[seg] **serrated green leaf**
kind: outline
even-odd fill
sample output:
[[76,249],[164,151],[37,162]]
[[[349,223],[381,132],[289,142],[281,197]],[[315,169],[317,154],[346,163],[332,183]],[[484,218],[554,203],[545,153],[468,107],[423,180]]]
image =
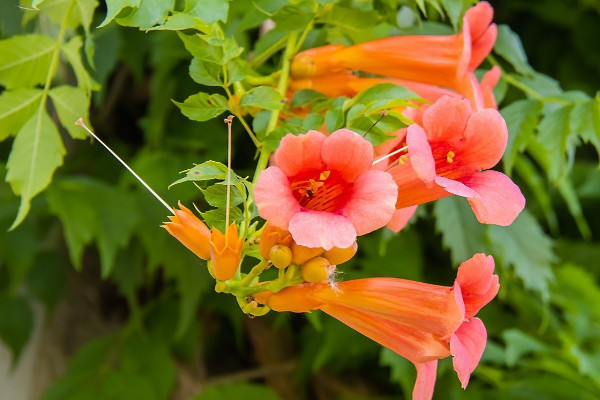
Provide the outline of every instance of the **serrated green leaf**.
[[241,383],[234,383],[232,384],[225,384],[208,388],[201,394],[196,396],[193,400],[218,400],[235,399],[256,400],[280,400],[279,396],[271,389],[265,386],[257,384]]
[[598,118],[597,116],[600,111],[597,110],[598,102],[594,99],[588,101],[576,104],[571,111],[570,120],[570,132],[577,135],[586,142],[593,144],[593,145],[600,156],[600,124],[596,125],[594,115]]
[[178,13],[168,16],[164,24],[155,26],[149,29],[149,31],[156,30],[170,30],[175,31],[189,29],[205,30],[207,28],[203,21],[191,15],[182,13]]
[[222,48],[208,44],[206,40],[203,39],[204,36],[199,34],[187,35],[177,31],[179,37],[182,41],[187,51],[191,53],[197,59],[221,65],[223,56],[222,52]]
[[518,73],[525,75],[529,75],[533,73],[533,70],[528,63],[526,55],[523,49],[521,41],[517,34],[512,31],[509,26],[501,24],[498,28],[498,35],[494,47],[494,51],[501,56],[513,66]]
[[98,26],[99,28],[103,27],[112,21],[124,8],[128,7],[135,8],[139,8],[141,0],[105,0],[107,9],[107,12],[105,18],[102,23]]
[[189,73],[194,81],[200,84],[208,86],[223,86],[225,82],[224,83],[223,69],[221,65],[193,58],[189,68]]
[[18,361],[19,357],[29,338],[30,333],[33,327],[33,313],[29,304],[23,297],[12,297],[0,296],[0,338],[5,345],[11,350],[13,357],[13,366]]
[[[227,185],[216,184],[202,190],[205,199],[211,206],[216,207],[226,207],[226,195]],[[230,200],[230,207],[234,207],[243,202],[245,198],[238,188],[232,185],[231,187]]]
[[[202,217],[205,221],[207,226],[211,228],[216,228],[222,232],[225,232],[226,212],[225,208],[223,207],[201,213]],[[242,213],[240,209],[236,207],[231,207],[230,209],[229,224],[236,222],[241,222],[244,218]]]
[[291,31],[303,29],[314,17],[312,5],[308,2],[301,2],[296,5],[287,5],[279,9],[271,18],[275,23],[278,30],[287,31]]
[[57,112],[60,121],[63,127],[68,131],[72,138],[77,139],[83,139],[89,136],[85,130],[74,124],[81,117],[86,125],[91,128],[88,117],[89,98],[83,89],[65,85],[53,88],[49,91],[49,95]]
[[315,90],[309,89],[303,89],[294,93],[292,98],[290,107],[293,108],[305,106],[316,102],[328,100],[328,97],[321,93]]
[[247,92],[240,98],[240,106],[253,106],[268,110],[281,110],[284,106],[285,100],[277,90],[272,87],[266,86],[258,86]]
[[39,107],[42,94],[40,89],[24,89],[6,90],[0,94],[0,141],[5,140],[8,136],[16,134]]
[[556,257],[552,249],[552,240],[546,236],[537,222],[527,211],[523,211],[511,225],[507,227],[492,225],[488,226],[488,233],[494,255],[500,257],[503,267],[507,268],[512,265],[515,273],[523,282],[525,287],[540,294],[545,301],[549,297],[549,284],[554,278],[550,264],[555,261]]
[[484,240],[485,227],[477,221],[466,200],[456,196],[451,196],[437,200],[434,204],[434,214],[436,218],[436,230],[442,234],[442,242],[444,246],[450,250],[452,263],[456,266],[470,258],[476,253],[483,252],[486,248]]
[[227,22],[227,17],[229,9],[229,0],[186,0],[186,5],[184,13],[191,15],[200,19],[206,24],[212,24],[218,21]]
[[500,111],[507,124],[508,130],[508,143],[503,158],[503,163],[505,171],[510,175],[512,170],[517,153],[523,151],[532,137],[538,122],[542,108],[542,102],[535,100],[519,100],[512,103]]
[[10,229],[16,228],[23,220],[29,211],[31,199],[47,187],[51,180],[54,172],[62,164],[65,151],[60,135],[54,123],[48,115],[45,110],[39,110],[28,120],[16,136],[7,165],[6,181],[10,183],[14,193],[21,196],[21,204],[14,222]]
[[47,194],[50,210],[60,218],[63,224],[65,237],[68,245],[70,258],[76,268],[81,267],[81,258],[84,247],[93,241],[97,243],[102,266],[102,277],[109,276],[113,268],[117,250],[127,245],[140,216],[132,196],[128,194],[103,184],[87,179],[58,180],[49,189]]
[[557,106],[556,104],[548,103],[544,105],[541,119],[538,128],[538,136],[539,142],[545,150],[545,156],[548,160],[544,166],[549,180],[554,182],[558,181],[566,170],[564,155],[566,151],[567,137],[569,134],[569,122],[571,106]]
[[85,91],[98,90],[99,86],[97,82],[95,82],[85,67],[81,57],[81,50],[83,42],[80,36],[75,36],[67,43],[61,46],[62,53],[68,61],[71,66],[72,67],[78,82],[78,86]]
[[29,87],[45,83],[50,65],[53,50],[55,49],[55,42],[50,38],[43,35],[31,34],[29,35],[15,36],[11,38],[0,41],[0,72],[0,84],[9,89],[21,87]]
[[190,181],[204,181],[216,179],[223,180],[226,178],[227,170],[227,166],[221,163],[211,160],[198,165],[186,171],[186,176],[174,182],[169,186],[172,186],[183,182]]
[[[81,25],[84,29],[87,32],[91,23],[95,8],[99,5],[98,1],[94,0],[46,0],[37,7],[40,13],[47,17],[52,22],[56,24],[62,24],[69,9],[71,9],[67,19],[65,22],[67,27],[74,29]],[[75,2],[74,7],[70,4],[74,1]]]
[[133,27],[137,27],[141,30],[147,30],[157,25],[160,25],[164,23],[168,14],[173,8],[175,4],[175,0],[141,0],[139,6],[128,15],[124,17],[119,17],[115,19],[120,25]]
[[188,97],[182,104],[173,100],[174,104],[178,106],[183,114],[190,119],[196,121],[206,121],[218,116],[229,109],[226,97],[219,94],[214,94],[210,95],[206,93],[199,93]]

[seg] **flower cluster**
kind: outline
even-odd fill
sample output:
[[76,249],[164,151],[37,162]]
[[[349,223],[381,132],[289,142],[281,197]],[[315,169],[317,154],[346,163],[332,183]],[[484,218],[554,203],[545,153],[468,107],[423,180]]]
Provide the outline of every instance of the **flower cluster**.
[[[216,228],[210,229],[181,204],[164,228],[199,257],[209,261],[209,269],[217,281],[217,291],[235,294],[244,312],[259,316],[270,310],[303,313],[319,309],[411,361],[418,371],[412,399],[428,399],[432,397],[438,359],[453,356],[453,366],[464,389],[482,356],[488,338],[483,322],[474,315],[497,295],[499,285],[492,256],[477,254],[462,263],[452,286],[441,286],[392,278],[378,277],[338,282],[334,277],[338,266],[354,257],[357,251],[357,237],[385,227],[398,232],[404,227],[418,205],[453,195],[466,197],[479,223],[510,225],[524,208],[525,200],[518,187],[505,175],[492,169],[500,160],[507,146],[508,135],[505,121],[497,110],[492,90],[499,77],[499,69],[489,70],[479,83],[473,73],[491,50],[496,37],[496,27],[492,22],[492,8],[482,1],[465,14],[461,33],[445,36],[404,36],[382,39],[347,47],[331,45],[297,54],[291,66],[291,91],[309,87],[332,96],[354,95],[363,88],[382,82],[398,83],[412,89],[431,104],[404,110],[414,123],[396,132],[391,132],[392,140],[375,147],[364,137],[348,129],[325,133],[312,130],[304,134],[284,136],[270,160],[270,167],[258,172],[253,189],[253,201],[259,216],[266,221],[258,230],[245,226],[240,237],[235,223],[227,227],[224,235]],[[261,261],[246,274],[240,270],[241,259],[250,252]],[[279,271],[276,279],[261,281],[261,273],[272,265]],[[378,75],[374,77],[361,77],[355,70]]]

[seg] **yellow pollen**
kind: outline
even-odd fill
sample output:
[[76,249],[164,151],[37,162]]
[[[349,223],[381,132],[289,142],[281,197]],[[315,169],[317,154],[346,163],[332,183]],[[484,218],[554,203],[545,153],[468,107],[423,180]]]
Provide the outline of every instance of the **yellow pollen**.
[[402,165],[403,164],[405,164],[408,158],[407,155],[403,155],[399,157],[398,162],[398,163]]
[[447,154],[447,161],[448,163],[452,163],[453,161],[453,157],[454,159],[455,153],[453,151],[449,151]]
[[331,171],[325,171],[321,172],[319,179],[322,181],[326,180],[330,175],[331,173]]

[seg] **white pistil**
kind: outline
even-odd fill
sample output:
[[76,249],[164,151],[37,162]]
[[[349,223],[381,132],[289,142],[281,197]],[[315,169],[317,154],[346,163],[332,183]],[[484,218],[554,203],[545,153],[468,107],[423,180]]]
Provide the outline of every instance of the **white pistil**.
[[388,154],[374,161],[373,161],[372,165],[374,165],[391,157],[408,149],[408,146],[405,146]]

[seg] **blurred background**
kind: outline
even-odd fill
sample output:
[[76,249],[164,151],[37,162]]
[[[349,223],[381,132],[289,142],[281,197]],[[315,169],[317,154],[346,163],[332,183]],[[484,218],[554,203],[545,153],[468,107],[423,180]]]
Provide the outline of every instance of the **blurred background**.
[[[48,188],[32,201],[30,213],[20,226],[8,233],[20,203],[6,182],[0,183],[0,400],[167,399],[409,399],[416,376],[412,364],[319,311],[304,315],[272,313],[252,320],[241,312],[233,297],[215,293],[205,265],[159,227],[166,219],[165,211],[98,143],[72,139],[73,133],[60,129],[67,155]],[[600,141],[600,105],[596,97],[600,84],[600,4],[595,0],[492,1],[496,24],[507,24],[520,39],[527,58],[515,61],[506,56],[507,36],[493,56],[517,81],[501,81],[497,90],[500,108],[516,138],[501,168],[509,171],[527,198],[527,211],[509,228],[478,225],[466,202],[450,197],[421,207],[414,221],[398,235],[383,230],[360,238],[358,256],[344,266],[342,280],[370,276],[390,276],[450,285],[460,263],[480,251],[494,255],[501,284],[500,295],[479,314],[488,329],[489,345],[465,392],[461,389],[449,359],[441,361],[434,399],[600,399],[600,177],[597,148]],[[98,29],[108,9],[102,0],[91,17],[91,36],[95,49],[84,63],[93,77],[89,120],[93,129],[169,203],[206,206],[193,184],[167,187],[196,162],[226,159],[226,130],[220,118],[201,123],[188,120],[173,104],[202,89],[187,74],[191,57],[174,31],[145,32],[113,22]],[[42,16],[18,7],[18,0],[0,1],[0,40],[36,31],[57,33],[50,6]],[[253,174],[255,147],[239,125],[234,123],[233,169],[242,177]],[[376,10],[401,9],[399,31],[434,29],[419,22],[416,2],[364,1]],[[258,38],[258,28],[242,30],[238,25],[252,3],[230,2],[228,29],[242,47],[251,48]],[[82,85],[78,72],[61,62],[56,80]],[[4,177],[13,139],[0,137],[0,174]],[[428,2],[429,20],[453,28]],[[263,69],[276,69],[277,55]],[[351,8],[362,2],[343,1]],[[541,73],[527,74],[527,67]]]

